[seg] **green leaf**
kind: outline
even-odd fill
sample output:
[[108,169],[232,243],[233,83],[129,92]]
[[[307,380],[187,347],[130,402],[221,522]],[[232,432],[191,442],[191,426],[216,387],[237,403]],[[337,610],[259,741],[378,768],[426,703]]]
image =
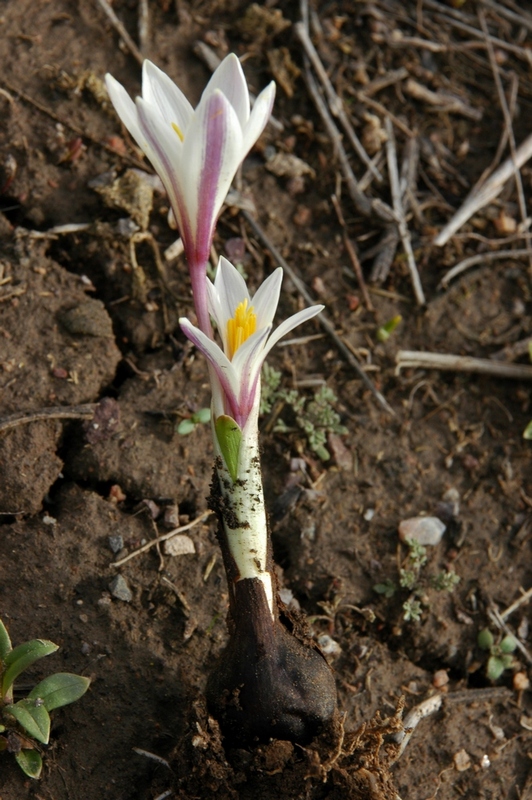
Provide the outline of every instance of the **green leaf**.
[[523,438],[527,440],[531,440],[532,438],[532,421],[530,421],[526,427],[523,433]]
[[85,677],[69,673],[57,673],[46,678],[37,685],[30,693],[27,699],[33,701],[40,700],[48,712],[59,707],[72,703],[79,699],[87,690],[90,684],[90,679]]
[[499,647],[502,653],[505,654],[513,653],[517,646],[516,640],[513,636],[509,634],[504,637],[500,643]]
[[238,476],[238,470],[239,454],[242,437],[242,431],[234,419],[227,415],[221,415],[216,419],[215,426],[215,430],[219,446],[221,451],[231,478],[235,482]]
[[35,750],[30,750],[22,749],[14,756],[17,762],[25,774],[32,778],[37,779],[40,777],[42,769],[42,759],[39,753]]
[[9,652],[4,659],[4,665],[6,669],[2,681],[2,694],[5,695],[21,672],[36,661],[54,652],[58,649],[59,646],[50,641],[46,640],[36,639],[18,646]]
[[45,706],[34,699],[32,700],[26,698],[13,705],[5,705],[4,712],[13,716],[17,721],[26,731],[31,736],[44,744],[48,744],[50,731],[50,718]]
[[202,408],[192,415],[192,420],[197,423],[205,424],[209,422],[211,418],[211,412],[210,408]]
[[176,427],[176,432],[181,435],[189,435],[195,428],[195,422],[191,419],[187,418],[182,420]]
[[0,619],[0,660],[4,660],[7,654],[12,650],[12,646],[9,635],[2,621]]
[[493,634],[488,629],[484,629],[480,631],[477,637],[477,643],[480,648],[484,650],[489,650],[493,645],[494,641]]
[[502,659],[496,656],[492,656],[488,659],[487,668],[487,675],[489,679],[495,681],[501,676],[505,669],[505,665]]

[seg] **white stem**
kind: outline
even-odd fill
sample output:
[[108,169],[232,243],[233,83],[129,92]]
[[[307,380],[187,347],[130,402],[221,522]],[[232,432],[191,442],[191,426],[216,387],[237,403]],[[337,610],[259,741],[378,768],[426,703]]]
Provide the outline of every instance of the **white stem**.
[[213,430],[213,441],[217,458],[216,465],[221,491],[224,501],[224,529],[230,553],[234,560],[239,573],[238,580],[249,578],[258,578],[263,583],[268,604],[273,616],[274,612],[272,578],[267,570],[268,534],[261,473],[258,440],[258,407],[252,411],[242,432],[242,439],[240,448],[237,480],[233,482],[220,451],[216,435]]

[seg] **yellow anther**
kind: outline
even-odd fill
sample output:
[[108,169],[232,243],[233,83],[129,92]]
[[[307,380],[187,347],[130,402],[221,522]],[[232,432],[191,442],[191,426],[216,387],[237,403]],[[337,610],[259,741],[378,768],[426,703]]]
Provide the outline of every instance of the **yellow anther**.
[[184,136],[181,130],[177,124],[172,122],[171,124],[174,131],[175,131],[179,138],[182,143],[184,140]]
[[256,330],[256,316],[252,305],[248,309],[248,300],[244,299],[237,307],[233,318],[229,319],[227,323],[227,336],[228,356],[231,360],[238,349]]

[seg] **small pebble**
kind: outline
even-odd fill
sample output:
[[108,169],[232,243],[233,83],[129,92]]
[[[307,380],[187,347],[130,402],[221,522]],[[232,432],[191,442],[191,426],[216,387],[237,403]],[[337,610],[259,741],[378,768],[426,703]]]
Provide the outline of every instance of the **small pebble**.
[[109,584],[109,590],[114,598],[130,603],[133,597],[131,590],[122,575],[117,575]]
[[457,771],[461,772],[465,771],[471,767],[471,759],[469,755],[465,750],[466,749],[462,749],[455,754],[453,759],[455,767]]
[[513,686],[516,691],[524,691],[530,689],[530,682],[526,672],[521,671],[514,674],[513,679]]
[[171,556],[178,556],[186,554],[191,554],[195,553],[195,548],[194,543],[191,538],[183,534],[178,534],[167,540],[164,545],[164,553]]
[[106,592],[105,591],[99,599],[98,599],[97,603],[100,608],[104,608],[110,606],[112,602],[110,595]]
[[433,676],[433,686],[438,689],[442,689],[447,686],[449,682],[449,678],[447,670],[442,669],[436,671]]
[[83,642],[81,646],[81,653],[86,656],[88,656],[89,655],[91,651],[91,647],[90,646],[87,642]]
[[55,525],[57,522],[57,520],[47,514],[45,514],[42,519],[43,523],[47,525]]
[[89,620],[89,618],[87,614],[83,613],[79,615],[79,620],[83,623],[87,623]]
[[123,537],[120,535],[110,535],[108,538],[109,545],[112,552],[116,554],[122,550],[124,546]]
[[294,596],[292,592],[289,588],[285,587],[280,589],[278,593],[281,600],[286,606],[292,609],[300,610],[300,604],[298,600]]
[[367,508],[363,515],[364,520],[370,522],[373,518],[375,514],[375,509],[371,508]]
[[414,517],[400,522],[398,528],[400,541],[412,540],[423,546],[434,546],[439,544],[446,529],[445,524],[439,519],[435,517]]
[[333,638],[326,634],[324,634],[319,636],[317,640],[320,648],[324,654],[330,656],[334,657],[338,657],[342,652],[341,646]]

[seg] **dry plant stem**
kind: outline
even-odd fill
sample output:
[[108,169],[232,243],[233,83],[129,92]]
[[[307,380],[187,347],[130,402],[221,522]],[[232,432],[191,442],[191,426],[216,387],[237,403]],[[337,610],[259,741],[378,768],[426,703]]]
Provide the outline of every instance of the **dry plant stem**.
[[[384,397],[376,388],[363,369],[361,365],[353,355],[335,331],[333,324],[322,311],[316,319],[333,340],[336,346],[356,372],[364,384],[371,392],[383,409],[395,417],[395,413]],[[282,267],[304,300],[310,305],[314,305],[314,300],[308,291],[305,285],[271,242],[258,224],[248,212],[242,210],[244,217],[255,233],[271,253],[278,265]]]
[[415,729],[421,720],[436,712],[441,708],[443,699],[441,694],[435,694],[420,703],[409,712],[404,719],[403,724],[403,730],[393,735],[393,738],[400,746],[394,761],[397,761],[401,756],[409,742],[412,735]]
[[532,16],[523,11],[518,14],[493,0],[483,0],[484,6],[491,8],[501,16],[512,22],[525,27],[532,31]]
[[111,567],[117,567],[122,565],[131,559],[147,551],[153,546],[165,541],[182,532],[189,530],[202,522],[211,516],[212,512],[210,510],[204,512],[193,521],[175,529],[152,540],[151,540],[141,547],[119,560],[110,564]]
[[510,616],[518,609],[523,605],[529,602],[532,597],[532,587],[525,592],[521,589],[523,593],[520,598],[515,601],[504,611],[500,613],[501,620],[505,621]]
[[408,266],[416,299],[418,305],[425,305],[425,298],[411,244],[411,240],[403,209],[394,133],[392,124],[389,118],[385,118],[385,125],[386,131],[388,138],[386,144],[386,148],[388,163],[388,167],[393,206],[398,222],[398,228],[407,259]]
[[[440,3],[435,0],[424,0],[424,6],[429,9],[439,12],[435,17],[436,21],[443,22],[451,26],[468,34],[477,39],[484,39],[484,34],[476,28],[462,21],[464,17],[463,13],[458,10],[453,9]],[[507,42],[494,36],[489,35],[489,40],[495,47],[513,53],[523,60],[528,64],[530,63],[529,54],[525,48]]]
[[404,368],[429,369],[436,369],[446,371],[462,372],[488,375],[501,378],[511,379],[532,380],[532,366],[495,362],[488,359],[484,359],[447,354],[432,353],[417,351],[405,351],[399,350],[396,355],[396,375]]
[[514,640],[517,647],[528,662],[530,664],[532,664],[532,656],[523,644],[514,634],[508,626],[496,607],[488,608],[488,615],[494,624],[507,635],[511,636]]
[[149,35],[149,21],[150,23],[148,0],[139,0],[138,17],[138,33],[140,49],[141,52],[145,57],[148,51]]
[[352,126],[341,99],[337,94],[331,82],[307,31],[304,22],[299,22],[294,25],[294,29],[325,91],[331,113],[338,118],[354,149],[361,160],[372,173],[378,182],[382,183],[383,178],[372,162],[362,145]]
[[96,405],[92,404],[90,405],[54,407],[41,409],[37,411],[23,412],[19,412],[4,418],[0,420],[0,432],[4,432],[20,425],[42,420],[59,419],[88,419],[93,417]]
[[354,246],[348,236],[345,222],[338,199],[333,193],[331,200],[335,209],[338,219],[343,231],[344,246],[352,264],[363,298],[365,306],[369,311],[374,312],[374,308],[368,293],[359,259]]
[[532,134],[530,134],[515,151],[515,156],[507,159],[485,183],[480,189],[474,189],[466,199],[464,203],[436,238],[434,244],[438,246],[444,246],[452,236],[458,230],[478,211],[497,197],[508,179],[528,161],[532,155]]
[[145,58],[125,28],[116,15],[114,11],[107,1],[108,0],[96,0],[101,9],[102,9],[120,37],[130,52],[141,66]]
[[[510,147],[511,156],[514,167],[514,173],[522,222],[526,225],[527,214],[526,203],[521,175],[519,170],[516,165],[516,145],[511,116],[503,89],[499,71],[493,47],[489,39],[487,23],[482,9],[478,8],[478,14],[479,20],[483,31],[486,37],[487,49],[497,91],[500,105],[502,110]],[[532,243],[529,231],[526,241],[530,250]],[[529,260],[532,267],[532,252]]]
[[507,345],[497,352],[490,354],[490,359],[497,361],[512,361],[524,355],[529,353],[532,342],[532,337],[527,337],[526,339],[518,341],[512,344]]
[[435,92],[430,90],[426,87],[413,79],[409,79],[406,83],[404,88],[407,94],[420,101],[436,107],[444,113],[451,113],[458,114],[479,122],[483,115],[482,111],[467,105],[459,98],[447,93],[441,91]]
[[522,249],[518,250],[506,250],[482,253],[465,259],[449,270],[442,278],[438,286],[445,289],[451,281],[460,274],[471,267],[488,262],[504,259],[516,259],[530,256],[531,251],[528,249]]

